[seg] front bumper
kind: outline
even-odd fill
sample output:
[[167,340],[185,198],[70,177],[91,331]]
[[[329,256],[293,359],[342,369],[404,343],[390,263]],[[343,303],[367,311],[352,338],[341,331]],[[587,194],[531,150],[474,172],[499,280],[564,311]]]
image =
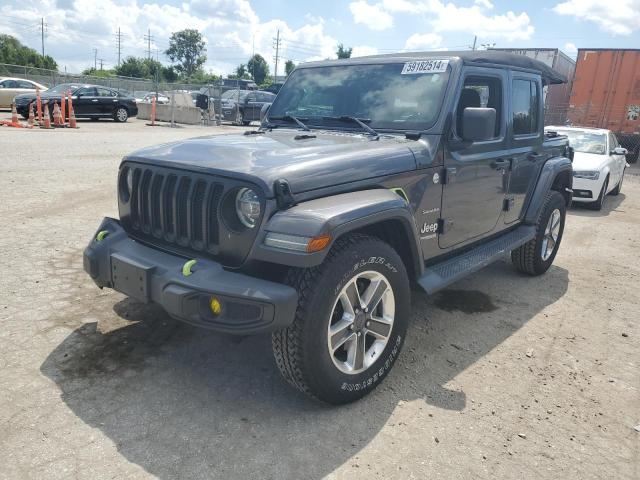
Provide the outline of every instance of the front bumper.
[[[130,238],[117,220],[105,217],[97,232],[107,231],[107,235],[99,241],[97,233],[84,251],[84,269],[99,287],[108,287],[144,302],[153,302],[163,307],[173,318],[212,330],[226,333],[242,335],[273,331],[290,325],[293,321],[297,304],[297,291],[290,286],[224,270],[221,264],[210,260],[197,258],[189,276],[183,275],[183,267],[189,259],[168,253],[142,244]],[[221,313],[214,315],[209,306],[212,295],[216,297],[222,305]]]
[[572,202],[595,202],[598,198],[604,181],[600,178],[596,180],[585,179],[583,178],[573,177],[573,193]]

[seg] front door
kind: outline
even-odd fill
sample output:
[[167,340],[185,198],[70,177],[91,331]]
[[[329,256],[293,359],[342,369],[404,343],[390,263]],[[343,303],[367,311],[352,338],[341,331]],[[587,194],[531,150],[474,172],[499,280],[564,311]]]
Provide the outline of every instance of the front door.
[[528,198],[532,193],[537,181],[538,175],[546,159],[542,152],[543,136],[541,124],[543,117],[543,106],[541,100],[541,91],[542,87],[539,77],[514,71],[511,76],[510,89],[511,107],[509,115],[511,119],[509,123],[508,133],[511,143],[511,168],[504,221],[508,224],[516,221],[521,217]]
[[98,109],[98,113],[104,116],[111,116],[114,112],[115,108],[117,104],[117,93],[110,89],[102,87],[97,87]]
[[[447,248],[478,239],[495,231],[502,210],[509,173],[509,163],[505,115],[507,75],[506,71],[492,68],[470,67],[464,71],[464,82],[459,91],[455,117],[449,143],[445,151],[445,183],[443,190],[441,214],[442,220],[442,230],[439,236],[439,248]],[[496,126],[494,139],[471,143],[462,140],[462,115],[465,107],[496,108]]]

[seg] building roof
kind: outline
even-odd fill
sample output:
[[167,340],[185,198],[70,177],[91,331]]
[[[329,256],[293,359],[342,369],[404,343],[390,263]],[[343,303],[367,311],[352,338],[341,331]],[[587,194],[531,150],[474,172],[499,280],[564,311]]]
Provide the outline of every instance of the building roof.
[[559,84],[568,82],[565,77],[542,62],[525,56],[497,50],[477,50],[475,51],[451,51],[407,52],[359,57],[350,59],[332,60],[306,63],[299,66],[303,68],[327,65],[366,64],[378,60],[386,62],[397,61],[409,61],[430,58],[458,58],[465,64],[485,66],[492,65],[514,67],[540,73],[546,84]]

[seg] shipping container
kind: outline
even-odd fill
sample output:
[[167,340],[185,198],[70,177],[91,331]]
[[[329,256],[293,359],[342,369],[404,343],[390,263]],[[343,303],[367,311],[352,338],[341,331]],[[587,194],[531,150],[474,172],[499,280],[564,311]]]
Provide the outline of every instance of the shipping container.
[[640,49],[579,49],[576,70],[570,100],[568,116],[571,123],[575,125],[609,129],[616,133],[621,144],[630,151],[629,160],[636,161],[640,150]]
[[567,121],[567,116],[571,91],[571,84],[574,74],[576,62],[558,49],[553,48],[521,49],[498,48],[492,50],[497,50],[526,56],[541,61],[568,79],[566,84],[554,85],[545,88],[544,96],[545,102],[545,125],[554,125],[563,124]]

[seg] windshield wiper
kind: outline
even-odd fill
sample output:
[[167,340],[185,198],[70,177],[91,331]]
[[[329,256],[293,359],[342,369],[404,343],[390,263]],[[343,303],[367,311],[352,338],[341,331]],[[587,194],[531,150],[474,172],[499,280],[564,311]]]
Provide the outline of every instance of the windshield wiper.
[[360,119],[356,117],[352,116],[341,116],[337,117],[324,117],[322,118],[333,120],[345,121],[349,121],[357,124],[364,130],[368,133],[373,136],[377,139],[380,136],[378,132],[364,122],[366,121],[370,121],[370,119]]
[[297,117],[290,115],[283,115],[285,116],[277,117],[268,117],[272,120],[288,120],[293,121],[299,125],[304,131],[310,131],[310,128],[306,125]]

